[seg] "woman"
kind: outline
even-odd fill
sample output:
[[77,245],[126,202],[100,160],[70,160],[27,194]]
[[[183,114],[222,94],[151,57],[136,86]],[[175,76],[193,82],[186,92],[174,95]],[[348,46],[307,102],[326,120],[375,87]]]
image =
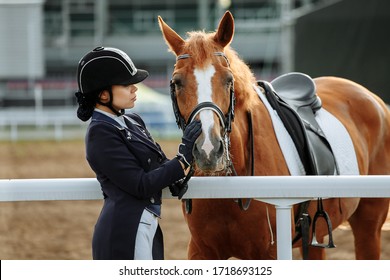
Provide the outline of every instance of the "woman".
[[137,69],[127,54],[116,48],[97,47],[79,60],[77,75],[79,90],[76,95],[79,106],[77,114],[82,121],[86,121],[92,118],[86,134],[86,157],[89,164],[95,173],[101,186],[104,198],[104,204],[94,230],[92,245],[93,259],[163,259],[163,237],[158,222],[161,212],[161,190],[169,186],[173,195],[181,197],[187,189],[179,183],[189,171],[193,146],[201,131],[201,125],[199,121],[192,122],[184,132],[177,156],[173,160],[168,160],[161,148],[153,139],[147,129],[141,117],[133,113],[124,115],[124,109],[134,108],[137,88],[135,84],[141,82],[148,76],[148,71]]

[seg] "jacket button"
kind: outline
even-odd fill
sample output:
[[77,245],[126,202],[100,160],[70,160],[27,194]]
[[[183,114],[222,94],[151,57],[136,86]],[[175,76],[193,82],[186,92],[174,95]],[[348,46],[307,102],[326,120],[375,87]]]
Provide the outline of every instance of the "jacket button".
[[152,159],[148,158],[147,162],[150,166],[151,162],[151,160]]
[[150,202],[153,203],[155,202],[155,200],[152,196],[152,198],[150,198]]
[[158,160],[159,163],[161,163],[163,159],[161,158],[163,157],[159,157]]

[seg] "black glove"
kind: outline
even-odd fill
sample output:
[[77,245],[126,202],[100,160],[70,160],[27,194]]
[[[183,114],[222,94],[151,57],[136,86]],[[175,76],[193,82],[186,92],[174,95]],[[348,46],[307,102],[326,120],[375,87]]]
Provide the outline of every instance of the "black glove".
[[182,139],[182,143],[179,144],[178,152],[177,157],[185,166],[186,169],[191,163],[193,159],[193,154],[192,154],[194,143],[199,136],[201,132],[201,122],[197,120],[194,120],[185,128]]
[[169,188],[172,195],[173,196],[177,196],[179,200],[180,199],[181,199],[186,192],[187,192],[188,188],[188,183],[186,182],[184,182],[183,183],[184,179],[170,185]]

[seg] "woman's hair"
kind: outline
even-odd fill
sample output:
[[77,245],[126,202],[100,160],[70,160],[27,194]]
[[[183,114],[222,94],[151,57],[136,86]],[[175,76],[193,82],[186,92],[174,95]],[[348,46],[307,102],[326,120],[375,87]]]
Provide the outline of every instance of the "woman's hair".
[[99,97],[101,90],[93,92],[86,94],[84,94],[80,92],[76,92],[75,94],[77,102],[78,102],[79,106],[77,110],[77,117],[84,122],[89,120],[91,117],[93,113],[95,106],[99,99]]

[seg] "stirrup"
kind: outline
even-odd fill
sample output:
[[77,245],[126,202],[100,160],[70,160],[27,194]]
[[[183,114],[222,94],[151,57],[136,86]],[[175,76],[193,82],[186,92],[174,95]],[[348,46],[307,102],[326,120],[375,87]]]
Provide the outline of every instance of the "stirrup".
[[244,204],[243,200],[245,200],[241,198],[237,200],[237,202],[241,210],[246,211],[249,207],[252,199],[250,198],[248,198]]
[[[333,241],[331,221],[328,214],[323,209],[323,207],[322,198],[318,198],[317,203],[317,211],[313,219],[312,234],[312,239],[311,246],[325,248],[334,248],[336,247]],[[320,218],[320,217],[324,218],[326,222],[328,230],[328,234],[329,240],[328,244],[322,243],[318,243],[317,239],[316,238],[316,223],[318,218]]]

